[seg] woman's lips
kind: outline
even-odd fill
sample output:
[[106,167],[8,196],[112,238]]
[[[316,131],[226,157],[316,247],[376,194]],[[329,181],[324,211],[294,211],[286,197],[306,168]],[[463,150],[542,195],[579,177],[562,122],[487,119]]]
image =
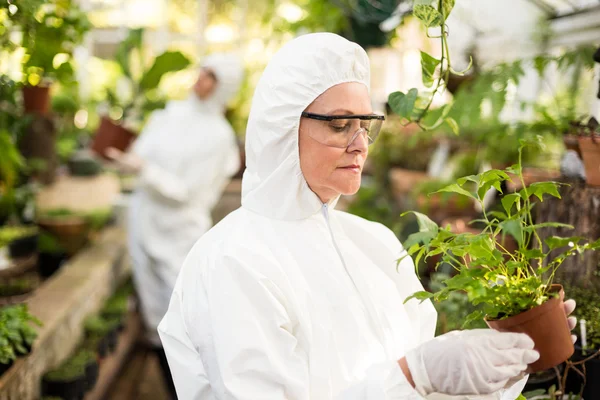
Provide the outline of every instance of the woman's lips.
[[361,169],[362,168],[358,165],[350,165],[343,167],[339,167],[339,169],[357,173],[360,173]]

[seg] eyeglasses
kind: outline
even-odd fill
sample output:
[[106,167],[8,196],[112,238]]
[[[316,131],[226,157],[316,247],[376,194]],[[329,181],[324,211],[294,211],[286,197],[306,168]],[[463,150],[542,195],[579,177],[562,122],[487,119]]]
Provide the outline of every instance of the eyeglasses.
[[369,145],[373,143],[379,134],[385,117],[379,114],[359,115],[324,115],[307,112],[303,112],[300,116],[310,119],[327,122],[325,129],[308,128],[307,132],[311,138],[323,144],[331,147],[344,148],[349,147],[360,134],[365,134]]

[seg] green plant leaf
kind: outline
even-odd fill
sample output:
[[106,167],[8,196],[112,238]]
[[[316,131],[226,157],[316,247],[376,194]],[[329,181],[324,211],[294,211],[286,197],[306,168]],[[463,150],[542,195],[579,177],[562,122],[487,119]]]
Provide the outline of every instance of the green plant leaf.
[[143,76],[140,83],[140,88],[146,90],[157,88],[162,78],[166,73],[178,71],[183,69],[190,65],[190,60],[178,51],[168,51],[158,56],[151,67]]
[[528,250],[524,250],[520,252],[528,259],[537,259],[542,258],[545,256],[543,252],[541,250],[537,249],[532,249]]
[[441,60],[435,58],[425,52],[421,51],[421,56],[422,76],[423,84],[427,87],[432,87],[434,80],[434,76],[437,68],[440,64]]
[[459,194],[473,199],[477,198],[471,193],[461,187],[457,184],[452,184],[450,185],[445,187],[433,193],[437,193],[446,192]]
[[414,293],[408,297],[404,300],[404,304],[405,304],[413,298],[421,301],[422,302],[426,300],[430,299],[434,297],[434,293],[429,292],[425,291],[420,291],[415,293]]
[[573,247],[570,245],[575,245],[579,243],[584,238],[580,237],[564,237],[552,236],[545,239],[544,241],[549,248],[550,251],[560,248],[567,247]]
[[445,18],[446,19],[447,19],[455,5],[455,0],[443,0],[442,5],[442,11]]
[[130,29],[128,37],[124,41],[119,44],[115,57],[117,62],[121,68],[123,73],[128,77],[132,79],[132,76],[129,59],[131,51],[134,49],[140,49],[142,45],[144,29],[142,27],[137,29]]
[[522,232],[522,227],[520,221],[513,219],[503,221],[499,224],[501,228],[504,233],[509,234],[514,237],[521,247],[523,241]]
[[486,171],[479,175],[478,186],[478,191],[477,189],[478,196],[482,199],[490,188],[493,187],[500,193],[502,193],[501,186],[501,182],[508,180],[509,176],[503,171],[494,169]]
[[574,226],[567,224],[560,223],[556,222],[546,222],[544,223],[537,224],[529,226],[528,226],[524,228],[524,231],[528,232],[536,230],[541,228],[545,228],[549,227],[556,228],[574,229]]
[[460,131],[460,128],[458,124],[455,119],[449,117],[445,119],[445,121],[451,129],[452,131],[455,135],[459,135]]
[[[425,231],[421,232],[417,232],[410,235],[408,237],[403,243],[403,246],[408,249],[413,249],[414,245],[422,244],[427,245],[436,236],[436,232],[430,231]],[[410,251],[408,252],[413,254]]]
[[418,95],[418,91],[415,87],[406,94],[402,92],[395,92],[391,94],[388,99],[389,104],[392,110],[398,115],[403,118],[410,120],[413,112]]
[[402,217],[408,214],[412,214],[416,217],[419,227],[419,232],[435,232],[437,233],[439,229],[438,225],[433,221],[426,215],[418,212],[413,211],[409,211],[401,214]]
[[503,207],[508,215],[511,215],[511,211],[514,204],[521,199],[520,195],[516,193],[512,193],[514,194],[509,194],[502,197],[501,202]]
[[442,14],[435,8],[430,5],[418,4],[413,7],[413,15],[420,20],[428,28],[434,27],[438,27],[442,24],[443,18]]
[[[527,193],[531,196],[535,195],[537,197],[543,202],[543,195],[548,194],[556,198],[561,198],[560,193],[559,195],[558,188],[561,183],[553,182],[536,182],[527,187]],[[525,196],[525,189],[522,189],[520,192],[522,196]]]

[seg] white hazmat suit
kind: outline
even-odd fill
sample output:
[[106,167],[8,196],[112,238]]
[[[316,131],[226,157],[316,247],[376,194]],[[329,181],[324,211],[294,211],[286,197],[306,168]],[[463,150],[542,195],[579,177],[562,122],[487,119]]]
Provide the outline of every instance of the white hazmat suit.
[[168,308],[170,298],[179,271],[187,254],[196,242],[212,225],[211,212],[231,177],[238,171],[240,163],[239,151],[233,130],[224,116],[225,105],[237,91],[241,82],[243,70],[240,61],[233,54],[215,54],[206,58],[202,65],[211,69],[217,78],[217,86],[209,99],[201,100],[193,93],[187,100],[169,102],[165,109],[154,113],[131,151],[145,162],[140,172],[138,186],[130,202],[129,224],[129,244],[134,266],[134,278],[141,301],[144,320],[150,332],[150,338],[155,344],[160,345],[156,329]]
[[276,54],[265,70],[254,95],[246,137],[247,168],[243,178],[242,207],[225,218],[198,241],[186,259],[176,284],[168,311],[158,328],[180,400],[343,400],[422,399],[421,395],[409,384],[398,364],[407,351],[434,337],[436,313],[431,302],[403,301],[411,294],[422,289],[410,258],[405,258],[396,269],[396,261],[404,250],[395,235],[384,226],[334,209],[337,199],[324,205],[310,189],[302,174],[299,159],[298,131],[301,112],[329,87],[346,82],[369,83],[369,64],[365,51],[358,46],[334,34],[313,34],[295,39]]

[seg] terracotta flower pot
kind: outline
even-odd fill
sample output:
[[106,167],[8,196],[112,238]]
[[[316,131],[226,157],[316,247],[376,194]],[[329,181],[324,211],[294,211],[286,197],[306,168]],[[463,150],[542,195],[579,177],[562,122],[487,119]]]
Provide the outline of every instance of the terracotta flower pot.
[[582,158],[582,156],[577,135],[570,134],[566,134],[564,135],[563,136],[563,141],[567,150],[571,150],[576,151],[580,158]]
[[574,349],[566,315],[563,307],[564,293],[562,285],[553,284],[550,292],[559,293],[559,297],[552,298],[541,305],[520,314],[501,320],[490,320],[486,318],[486,322],[490,328],[503,332],[525,333],[532,338],[535,344],[535,348],[540,354],[540,358],[534,363],[529,365],[528,373],[546,370],[560,364],[570,358],[574,354]]
[[579,144],[582,155],[582,158],[585,166],[586,180],[589,185],[600,186],[600,135],[596,135],[592,136],[579,136]]
[[23,102],[25,113],[32,114],[37,114],[47,116],[50,111],[50,86],[25,86],[22,88],[23,98]]
[[68,255],[74,255],[78,251],[85,246],[88,240],[89,230],[89,224],[84,218],[76,216],[70,216],[68,217],[42,217],[37,220],[37,224],[44,230],[55,236],[60,244],[65,250]]
[[122,151],[126,151],[135,138],[137,136],[132,132],[121,125],[117,124],[107,117],[103,116],[94,138],[91,148],[94,152],[101,156],[106,158],[105,151],[110,147],[116,148]]

